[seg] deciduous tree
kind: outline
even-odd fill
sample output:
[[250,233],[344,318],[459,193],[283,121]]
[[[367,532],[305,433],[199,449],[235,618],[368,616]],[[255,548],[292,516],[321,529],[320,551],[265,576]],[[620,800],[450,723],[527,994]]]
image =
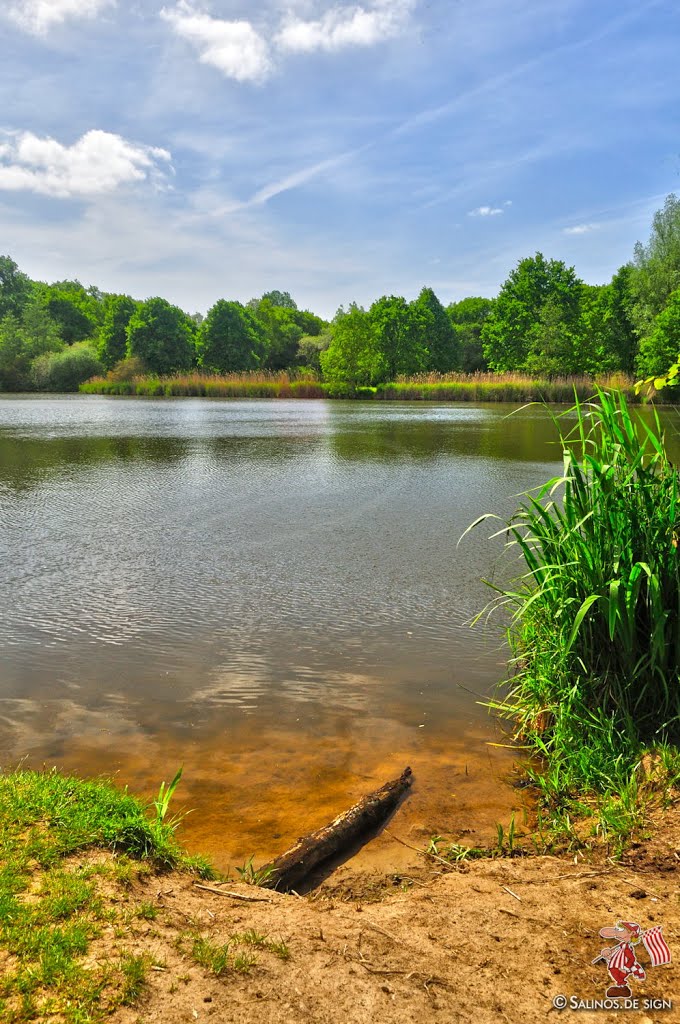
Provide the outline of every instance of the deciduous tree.
[[199,363],[203,368],[212,372],[245,371],[254,369],[259,366],[265,350],[265,331],[251,311],[237,302],[219,300],[210,310],[200,327],[197,340],[197,348]]
[[428,352],[424,346],[416,326],[416,322],[411,308],[402,296],[384,296],[371,306],[369,313],[375,332],[378,347],[386,373],[386,380],[395,380],[398,375],[411,375],[425,370],[427,366]]
[[194,327],[193,321],[178,307],[161,298],[155,297],[142,302],[131,317],[127,329],[127,355],[133,357],[139,357],[151,373],[164,374],[190,369],[195,358]]
[[504,284],[482,329],[482,338],[485,356],[491,369],[501,372],[524,369],[531,351],[537,357],[536,345],[540,345],[540,336],[533,329],[541,323],[541,315],[546,302],[552,300],[548,314],[553,334],[560,317],[565,331],[572,332],[578,318],[581,282],[572,268],[557,260],[548,260],[539,252],[535,256],[522,260],[512,271]]
[[127,357],[127,327],[139,304],[129,296],[123,295],[109,294],[104,299],[104,320],[99,332],[98,347],[99,358],[108,370]]
[[461,368],[461,356],[459,340],[455,332],[450,318],[433,290],[424,286],[416,300],[411,303],[411,311],[413,316],[418,348],[428,352],[426,368],[442,373]]
[[352,304],[347,311],[339,310],[331,326],[332,340],[327,350],[320,353],[320,361],[324,378],[336,390],[352,389],[362,386],[372,386],[386,379],[386,368],[378,342],[376,329],[371,316],[359,306]]

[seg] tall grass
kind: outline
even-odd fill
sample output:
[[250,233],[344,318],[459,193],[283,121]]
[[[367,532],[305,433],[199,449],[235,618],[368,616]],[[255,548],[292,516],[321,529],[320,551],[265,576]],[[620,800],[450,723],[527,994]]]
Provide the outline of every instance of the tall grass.
[[[594,387],[594,379],[585,376],[542,379],[519,373],[496,374],[492,373],[478,373],[469,375],[458,373],[442,375],[432,373],[398,378],[396,382],[380,385],[375,391],[375,398],[397,400],[493,402],[520,402],[571,403],[576,395],[581,401],[592,395]],[[638,401],[632,379],[620,374],[601,381],[603,387],[624,391],[631,400]]]
[[[594,382],[588,377],[541,379],[518,373],[497,374],[487,373],[471,374],[453,373],[442,375],[433,373],[399,378],[394,382],[371,387],[354,388],[335,383],[331,385],[306,376],[299,379],[285,371],[275,373],[262,371],[213,375],[197,371],[179,375],[163,377],[139,374],[123,379],[114,372],[104,377],[94,377],[81,386],[81,392],[94,394],[133,395],[152,397],[190,396],[232,398],[359,398],[365,400],[504,402],[520,402],[571,403],[575,395],[583,400],[593,394]],[[623,391],[631,402],[641,401],[630,378],[620,374],[599,382],[604,388]]]
[[668,461],[658,417],[651,428],[629,410],[625,396],[599,390],[597,400],[576,404],[577,427],[562,437],[564,472],[525,498],[505,529],[509,545],[519,551],[524,570],[515,584],[499,593],[495,603],[512,610],[509,637],[516,671],[506,696],[493,705],[517,723],[517,734],[529,748],[543,757],[545,770],[535,775],[549,801],[558,804],[584,790],[631,796],[644,750],[676,742],[680,733],[680,511],[678,471]]
[[81,386],[81,391],[89,394],[132,395],[151,397],[170,397],[181,396],[229,398],[321,398],[326,397],[325,387],[317,381],[310,379],[293,379],[286,372],[274,373],[261,372],[212,375],[197,371],[179,375],[164,377],[149,375],[134,376],[128,380],[117,379],[115,373],[105,377],[94,377]]

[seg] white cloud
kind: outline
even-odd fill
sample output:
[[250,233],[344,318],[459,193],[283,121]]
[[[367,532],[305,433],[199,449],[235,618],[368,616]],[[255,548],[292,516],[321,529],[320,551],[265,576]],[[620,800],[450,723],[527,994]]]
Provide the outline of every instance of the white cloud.
[[338,6],[326,12],[317,20],[303,20],[291,14],[276,37],[277,45],[283,50],[291,52],[335,51],[350,46],[372,46],[405,30],[411,12],[415,5],[415,0],[375,0],[369,8],[361,6]]
[[488,205],[484,205],[469,211],[468,216],[474,217],[479,216],[483,217],[500,215],[504,213],[503,209],[499,207],[492,207]]
[[228,21],[214,18],[207,14],[196,10],[183,0],[173,9],[162,8],[161,17],[171,24],[176,34],[190,42],[198,49],[200,62],[216,67],[226,76],[241,82],[263,80],[272,70],[268,44],[250,22],[244,20]]
[[107,7],[115,6],[117,0],[16,0],[9,7],[7,14],[13,22],[23,29],[34,34],[45,35],[52,26],[58,25],[69,19],[93,18]]
[[588,233],[597,229],[598,225],[591,223],[575,225],[563,229],[563,233],[569,235],[582,235]]
[[167,150],[131,143],[118,135],[92,129],[69,147],[49,137],[41,138],[29,132],[18,133],[9,137],[7,142],[0,146],[0,190],[20,191],[25,190],[62,198],[94,195],[111,192],[121,185],[150,179],[159,180],[163,172],[159,164],[167,165],[171,158]]

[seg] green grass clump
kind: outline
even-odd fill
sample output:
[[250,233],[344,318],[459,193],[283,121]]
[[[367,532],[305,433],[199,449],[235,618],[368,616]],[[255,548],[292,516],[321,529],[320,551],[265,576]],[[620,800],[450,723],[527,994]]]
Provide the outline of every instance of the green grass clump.
[[[642,798],[654,789],[670,789],[680,777],[680,758],[675,745],[680,735],[680,513],[678,472],[668,459],[658,418],[652,428],[631,414],[624,395],[599,391],[595,401],[576,404],[577,427],[567,435],[562,434],[563,472],[525,499],[506,528],[509,545],[519,549],[526,570],[513,586],[500,592],[497,603],[513,611],[509,634],[516,672],[505,697],[492,705],[517,723],[517,734],[533,753],[540,755],[542,768],[532,772],[556,827],[573,840],[573,816],[593,815],[592,833],[614,838],[619,849],[642,822]],[[646,750],[654,768],[641,777]]]
[[241,948],[245,946],[270,952],[283,961],[288,961],[291,956],[289,947],[283,939],[271,940],[264,934],[258,932],[254,929],[249,929],[244,932],[231,935],[226,943],[219,944],[198,933],[187,933],[179,939],[179,946],[187,951],[194,962],[208,970],[216,976],[221,977],[231,972],[246,973],[258,963],[255,954]]
[[135,798],[105,782],[84,781],[53,771],[47,772],[19,771],[0,775],[0,825],[11,835],[22,829],[27,830],[26,846],[29,854],[43,866],[49,866],[64,856],[91,846],[99,846],[127,853],[135,857],[151,859],[162,867],[174,867],[181,860],[181,851],[175,840],[172,822],[167,824],[157,816],[151,819],[142,804]]
[[[166,820],[169,800],[181,773],[177,773],[169,787],[163,785],[151,809],[105,782],[85,782],[54,770],[47,772],[19,770],[0,774],[0,950],[9,957],[0,980],[0,1020],[12,1024],[52,1019],[78,1024],[102,1020],[118,1006],[133,1003],[142,991],[148,965],[146,960],[117,947],[93,964],[88,963],[89,948],[107,925],[126,936],[130,927],[122,928],[115,902],[106,906],[96,887],[101,876],[129,892],[144,863],[147,871],[189,865],[173,835],[179,819]],[[131,916],[151,920],[157,915],[154,905],[143,901]],[[94,847],[117,853],[113,861],[98,861],[89,856]]]

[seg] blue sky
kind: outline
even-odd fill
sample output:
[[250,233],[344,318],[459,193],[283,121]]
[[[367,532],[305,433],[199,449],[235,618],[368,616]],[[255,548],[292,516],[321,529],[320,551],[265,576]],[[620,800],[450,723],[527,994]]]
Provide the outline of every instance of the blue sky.
[[426,283],[447,303],[471,294],[493,295],[517,260],[538,250],[569,262],[588,282],[604,282],[648,234],[651,217],[669,191],[680,191],[680,5],[674,0],[365,0],[357,4],[324,0],[195,0],[3,0],[0,16],[0,253],[10,253],[31,276],[46,280],[70,277],[142,298],[159,293],[191,311],[204,311],[220,296],[245,300],[272,288],[288,289],[300,305],[326,316],[353,299],[367,305],[386,292],[414,297]]

